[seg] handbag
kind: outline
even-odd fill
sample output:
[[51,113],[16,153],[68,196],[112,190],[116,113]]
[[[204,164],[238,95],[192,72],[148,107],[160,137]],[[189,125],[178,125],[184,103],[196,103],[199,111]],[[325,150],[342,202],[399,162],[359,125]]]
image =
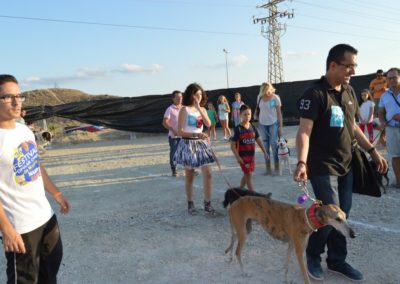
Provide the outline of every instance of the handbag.
[[353,183],[353,193],[356,193],[376,197],[381,197],[381,188],[375,175],[376,175],[375,171],[372,167],[364,151],[361,150],[358,146],[354,146],[352,154]]
[[254,120],[252,121],[257,122],[259,119],[260,109],[259,104],[261,100],[262,97],[261,96],[257,103],[254,116]]
[[357,193],[362,195],[366,195],[376,197],[381,197],[381,188],[377,179],[375,171],[372,167],[364,151],[359,147],[357,142],[354,138],[354,134],[349,130],[351,129],[348,121],[346,121],[345,126],[348,131],[349,131],[350,135],[353,140],[352,147],[352,160],[351,164],[353,172],[353,193]]

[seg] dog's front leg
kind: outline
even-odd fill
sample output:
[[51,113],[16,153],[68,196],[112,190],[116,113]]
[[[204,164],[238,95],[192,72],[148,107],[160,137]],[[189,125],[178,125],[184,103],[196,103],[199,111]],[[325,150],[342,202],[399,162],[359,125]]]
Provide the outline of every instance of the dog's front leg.
[[304,259],[305,241],[300,239],[300,236],[297,236],[297,239],[293,239],[293,243],[298,261],[300,268],[303,274],[304,282],[306,284],[310,284],[310,281],[306,267]]

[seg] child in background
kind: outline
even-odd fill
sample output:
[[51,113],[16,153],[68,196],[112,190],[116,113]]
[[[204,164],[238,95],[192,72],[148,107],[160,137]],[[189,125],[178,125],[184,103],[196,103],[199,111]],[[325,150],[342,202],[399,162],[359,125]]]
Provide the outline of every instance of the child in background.
[[208,135],[210,140],[211,140],[213,135],[215,141],[216,139],[217,141],[216,134],[216,124],[218,121],[218,116],[212,102],[209,102],[207,105],[207,113],[209,118],[211,122],[211,126],[208,129]]
[[372,99],[371,93],[368,89],[364,89],[361,93],[362,103],[360,107],[359,119],[360,123],[359,126],[364,134],[365,128],[366,125],[367,127],[369,143],[373,143],[373,119],[374,109],[375,105]]
[[237,92],[236,94],[235,92],[235,100],[232,104],[232,117],[231,115],[232,123],[233,121],[235,127],[239,125],[240,123],[240,107],[244,104],[241,100],[241,94]]
[[243,104],[240,109],[240,113],[241,123],[234,128],[234,133],[231,139],[231,149],[236,159],[240,165],[243,172],[243,176],[241,180],[240,187],[242,188],[247,185],[247,187],[250,191],[254,191],[251,178],[252,178],[252,173],[255,169],[255,141],[259,146],[264,154],[265,160],[269,160],[269,157],[260,138],[259,134],[257,130],[250,122],[252,115],[250,106]]
[[231,132],[229,128],[229,117],[230,109],[229,104],[225,96],[221,95],[218,99],[218,117],[224,132],[224,140],[228,140],[231,136]]

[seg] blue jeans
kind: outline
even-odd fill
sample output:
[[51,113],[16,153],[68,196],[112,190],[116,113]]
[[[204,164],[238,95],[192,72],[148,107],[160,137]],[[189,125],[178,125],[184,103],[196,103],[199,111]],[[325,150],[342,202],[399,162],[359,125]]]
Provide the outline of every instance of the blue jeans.
[[[314,193],[316,198],[320,200],[325,204],[334,204],[339,206],[346,214],[348,219],[352,203],[353,173],[351,169],[346,175],[338,177],[329,175],[317,176],[310,178]],[[331,226],[326,226],[311,234],[306,251],[307,257],[321,260],[320,256],[324,251],[325,245],[327,245],[327,262],[329,265],[342,263],[345,261],[347,254],[347,245],[345,237]]]
[[175,172],[176,170],[176,165],[173,161],[173,158],[176,151],[177,147],[178,144],[181,139],[182,138],[171,138],[170,136],[168,137],[170,149],[170,165],[172,172]]
[[[259,124],[259,130],[261,137],[262,137],[264,146],[269,156],[270,154],[270,148],[271,148],[275,164],[279,162],[278,155],[278,122],[275,123],[271,125],[265,125]],[[270,158],[271,160],[271,155]]]

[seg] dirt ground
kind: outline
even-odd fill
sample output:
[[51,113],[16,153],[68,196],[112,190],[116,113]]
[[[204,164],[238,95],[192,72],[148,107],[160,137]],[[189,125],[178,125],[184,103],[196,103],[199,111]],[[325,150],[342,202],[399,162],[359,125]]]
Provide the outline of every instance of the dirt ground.
[[[227,142],[221,140],[211,143],[222,164],[222,172],[213,166],[213,195],[212,202],[218,213],[217,217],[207,217],[202,210],[198,216],[188,216],[184,191],[184,176],[172,177],[169,168],[168,143],[165,135],[136,135],[136,139],[129,139],[130,134],[116,135],[111,131],[86,137],[86,142],[63,138],[41,154],[42,160],[50,175],[72,204],[72,212],[65,216],[59,215],[57,206],[52,202],[59,219],[64,247],[64,256],[59,274],[59,284],[84,283],[285,283],[284,268],[287,245],[268,236],[259,225],[255,225],[245,244],[242,258],[247,276],[242,276],[237,262],[231,263],[224,251],[230,240],[230,227],[226,211],[221,204],[227,185],[223,178],[224,174],[232,185],[239,185],[241,171],[234,159]],[[400,217],[400,191],[389,188],[387,193],[380,198],[376,198],[354,195],[352,209],[349,221],[357,234],[357,238],[348,240],[348,261],[364,273],[366,283],[400,283]],[[301,192],[287,171],[281,176],[265,176],[261,152],[257,150],[257,167],[254,176],[254,184],[257,191],[265,193],[271,192],[274,199],[295,203]],[[289,268],[289,282],[294,283],[304,283],[296,260],[293,256]],[[292,155],[291,160],[293,169],[296,162],[294,144],[295,127],[286,127],[283,132],[288,139]],[[202,174],[195,179],[195,205],[202,209]],[[326,271],[324,283],[349,283],[344,278]],[[0,263],[0,283],[5,283],[5,262],[3,257]],[[393,173],[389,174],[393,182]],[[326,269],[325,261],[322,268]]]

